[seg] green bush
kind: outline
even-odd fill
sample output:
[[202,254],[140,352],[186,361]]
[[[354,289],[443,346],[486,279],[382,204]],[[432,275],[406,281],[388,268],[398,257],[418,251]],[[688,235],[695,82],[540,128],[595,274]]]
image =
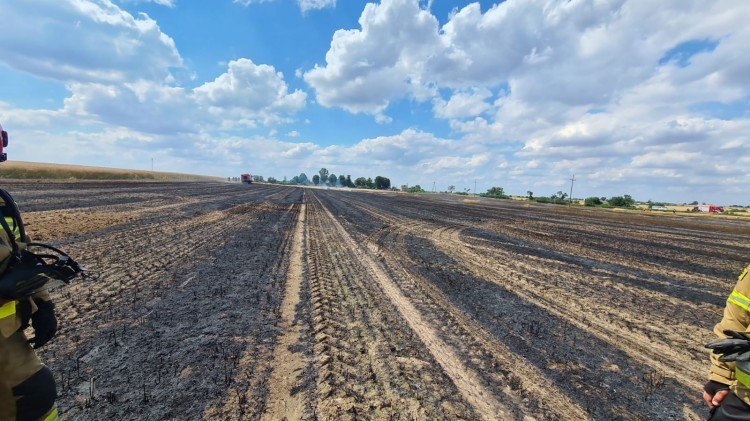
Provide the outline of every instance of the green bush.
[[410,186],[402,186],[402,191],[404,191],[410,193],[422,193],[426,191],[422,189],[420,185],[415,185],[415,186],[408,187]]
[[603,204],[603,203],[599,197],[588,197],[590,198],[586,198],[584,202],[585,206],[598,206]]
[[631,208],[635,205],[635,200],[629,195],[625,195],[623,196],[615,196],[608,199],[607,203],[611,206],[616,207],[627,208]]
[[504,190],[502,187],[492,187],[485,193],[480,195],[484,197],[497,198],[505,199],[509,197],[510,196],[505,195]]

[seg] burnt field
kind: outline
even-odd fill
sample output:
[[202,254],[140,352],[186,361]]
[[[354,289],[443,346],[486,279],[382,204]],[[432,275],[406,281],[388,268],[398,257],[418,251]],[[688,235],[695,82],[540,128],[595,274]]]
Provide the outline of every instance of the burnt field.
[[18,182],[4,184],[19,204],[33,239],[59,245],[99,276],[54,292],[61,327],[57,336],[40,354],[57,376],[62,416],[71,419],[428,419],[698,419],[707,415],[698,397],[709,366],[702,344],[708,340],[739,272],[750,259],[750,226],[746,223],[471,199],[456,195],[411,195],[216,183],[64,182],[54,184]]

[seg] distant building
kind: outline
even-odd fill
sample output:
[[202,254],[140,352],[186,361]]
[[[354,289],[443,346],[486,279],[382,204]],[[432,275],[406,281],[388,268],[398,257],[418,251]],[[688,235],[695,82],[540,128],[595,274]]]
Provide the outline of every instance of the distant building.
[[693,207],[692,212],[701,212],[716,213],[720,213],[724,212],[724,208],[722,206],[714,205],[698,205],[698,206]]

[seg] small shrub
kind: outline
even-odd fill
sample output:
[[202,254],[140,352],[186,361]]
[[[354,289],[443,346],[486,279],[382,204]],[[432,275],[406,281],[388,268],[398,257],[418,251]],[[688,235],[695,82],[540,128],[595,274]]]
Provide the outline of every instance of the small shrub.
[[584,202],[585,206],[598,206],[603,204],[603,203],[599,197],[588,197],[590,198],[586,198]]

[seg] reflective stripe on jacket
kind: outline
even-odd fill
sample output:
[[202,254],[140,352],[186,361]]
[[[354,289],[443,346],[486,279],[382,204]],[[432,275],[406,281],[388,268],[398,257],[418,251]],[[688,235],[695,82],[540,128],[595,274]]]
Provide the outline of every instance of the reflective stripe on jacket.
[[[722,331],[729,330],[750,333],[750,265],[739,275],[737,283],[727,299],[722,320],[714,328],[714,333],[720,338],[726,338]],[[727,363],[719,361],[719,355],[711,354],[712,368],[708,379],[729,385],[734,393],[746,403],[750,404],[750,364],[744,364]]]

